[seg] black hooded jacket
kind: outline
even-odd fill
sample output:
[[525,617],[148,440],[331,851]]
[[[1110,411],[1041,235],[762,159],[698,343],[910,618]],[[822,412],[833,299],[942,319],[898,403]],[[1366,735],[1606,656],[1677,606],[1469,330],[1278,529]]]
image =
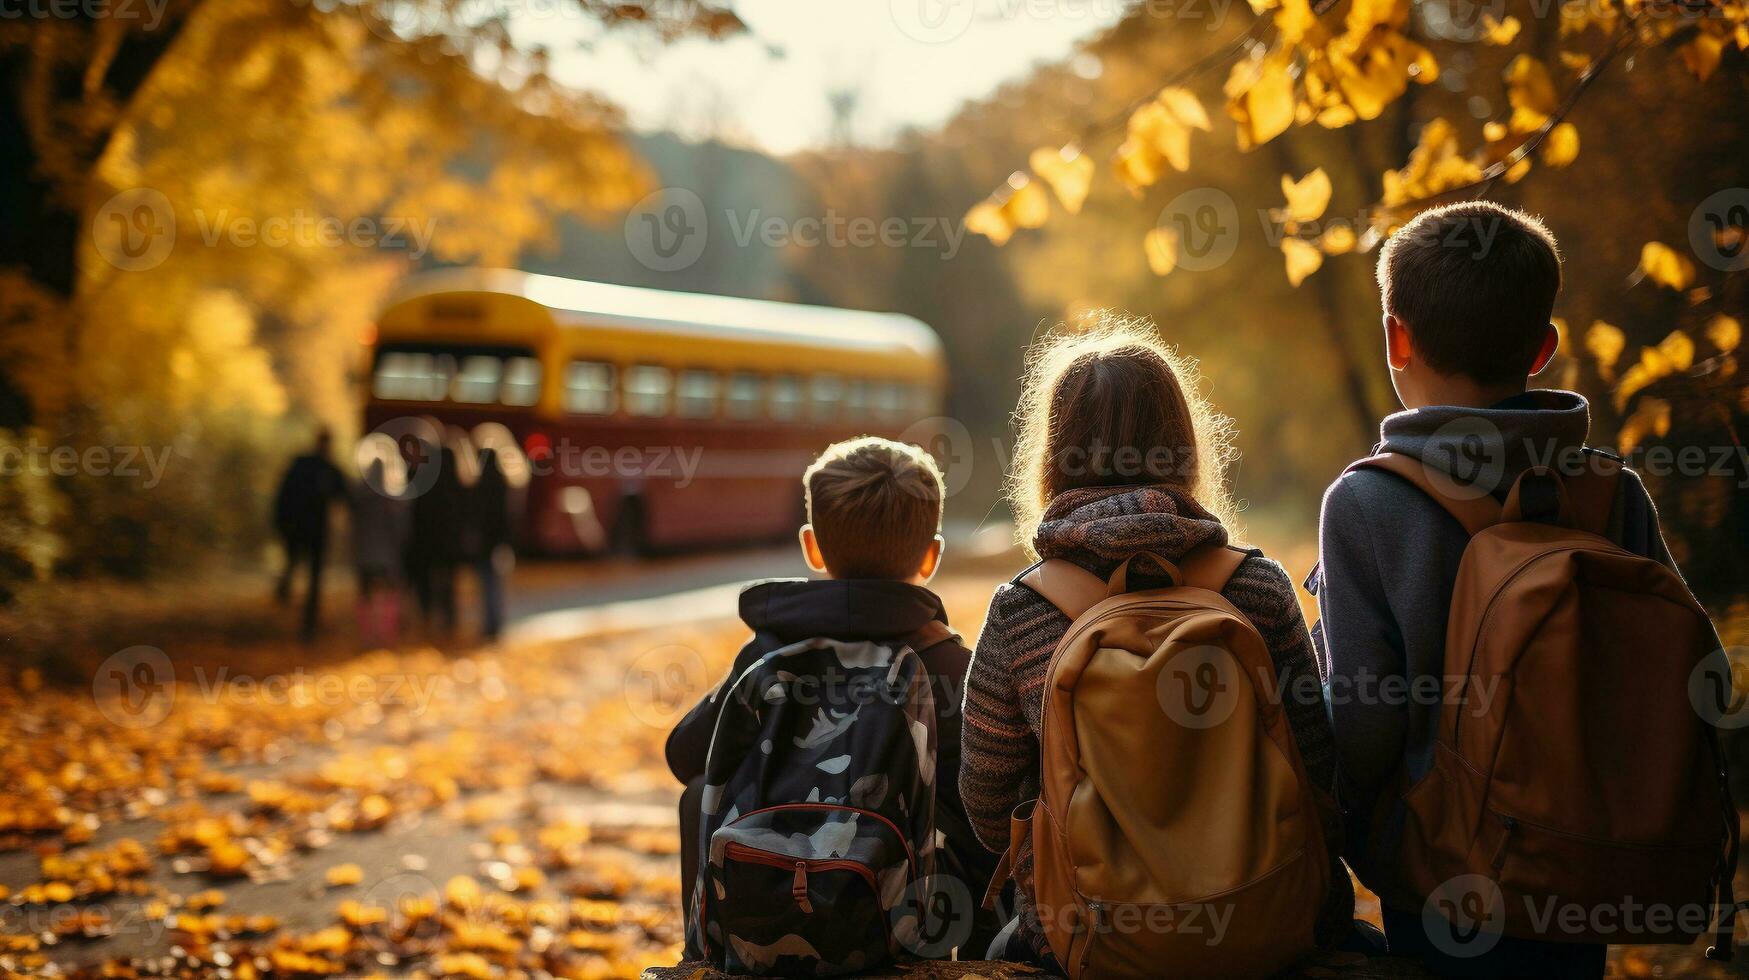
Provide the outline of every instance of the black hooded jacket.
[[719,696],[738,675],[770,651],[815,637],[851,642],[910,639],[922,633],[935,641],[917,651],[930,677],[936,710],[938,739],[936,825],[964,879],[979,889],[992,876],[998,858],[979,845],[970,827],[959,792],[962,698],[971,652],[954,636],[943,631],[948,619],[940,598],[926,588],[892,580],[822,580],[784,579],[758,582],[741,591],[739,614],[754,634],[738,654],[727,678],[684,717],[667,740],[665,754],[670,770],[683,784],[701,778],[720,708]]

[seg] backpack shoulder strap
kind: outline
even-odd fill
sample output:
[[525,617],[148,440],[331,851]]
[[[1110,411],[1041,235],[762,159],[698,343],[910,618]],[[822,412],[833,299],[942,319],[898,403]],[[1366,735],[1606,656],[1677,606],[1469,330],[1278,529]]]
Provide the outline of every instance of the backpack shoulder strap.
[[1229,545],[1198,548],[1179,562],[1183,586],[1203,589],[1220,594],[1243,562],[1255,552]]
[[1038,593],[1071,620],[1077,619],[1090,608],[1107,597],[1110,587],[1106,580],[1065,559],[1047,559],[1035,565],[1015,580]]
[[[1072,562],[1062,559],[1046,559],[1028,570],[1015,580],[1041,595],[1071,620],[1077,619],[1093,606],[1113,594],[1113,582],[1102,578]],[[1180,560],[1175,566],[1181,585],[1221,593],[1232,575],[1252,552],[1232,546],[1218,545],[1198,548]]]
[[960,641],[960,635],[943,622],[932,619],[907,637],[905,641],[914,651],[919,653],[948,640]]
[[1502,509],[1500,503],[1490,494],[1484,493],[1479,496],[1457,495],[1450,492],[1456,485],[1441,487],[1430,478],[1427,465],[1409,456],[1395,453],[1382,453],[1356,461],[1346,469],[1345,474],[1364,469],[1377,469],[1394,474],[1421,490],[1454,517],[1472,536],[1500,522]]
[[1583,473],[1577,476],[1565,476],[1563,480],[1572,510],[1573,523],[1579,529],[1607,537],[1618,494],[1621,475],[1625,465],[1622,460],[1608,453],[1587,448],[1584,453],[1587,464]]

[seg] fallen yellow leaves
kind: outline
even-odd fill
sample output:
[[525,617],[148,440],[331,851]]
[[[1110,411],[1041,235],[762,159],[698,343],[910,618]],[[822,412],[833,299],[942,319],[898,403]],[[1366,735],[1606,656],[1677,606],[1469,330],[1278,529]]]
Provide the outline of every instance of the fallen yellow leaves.
[[[554,788],[610,800],[620,786],[662,787],[661,800],[678,793],[661,757],[666,730],[643,722],[623,697],[626,665],[654,642],[646,633],[518,651],[501,657],[457,658],[426,650],[370,655],[334,669],[422,684],[445,678],[446,696],[404,703],[309,699],[273,704],[243,698],[229,685],[178,688],[158,725],[135,730],[110,722],[86,689],[53,689],[0,672],[0,774],[13,790],[0,805],[0,848],[38,850],[41,879],[0,890],[0,900],[26,912],[17,921],[42,924],[21,934],[0,929],[0,974],[56,968],[71,976],[290,977],[413,975],[631,977],[647,964],[679,961],[680,927],[673,826],[596,819],[562,808],[546,813]],[[362,844],[391,833],[416,840],[427,826],[467,836],[456,849],[473,873],[425,877],[426,859],[321,861],[322,851],[343,840]],[[224,913],[260,883],[299,881],[297,927],[276,916]],[[665,629],[659,640],[695,648],[713,668],[726,664],[741,640],[738,627]],[[75,943],[120,943],[147,954],[95,961]],[[328,888],[359,889],[325,910],[319,897]],[[145,821],[138,839],[116,833],[123,821]]]

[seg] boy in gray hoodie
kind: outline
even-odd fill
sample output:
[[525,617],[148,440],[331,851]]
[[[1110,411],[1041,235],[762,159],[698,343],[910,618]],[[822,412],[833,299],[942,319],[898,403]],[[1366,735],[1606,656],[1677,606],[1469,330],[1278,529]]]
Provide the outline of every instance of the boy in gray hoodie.
[[[1439,716],[1449,606],[1469,534],[1441,505],[1406,480],[1380,469],[1345,472],[1325,493],[1320,522],[1320,561],[1307,587],[1318,597],[1328,673],[1326,682],[1346,825],[1345,853],[1361,881],[1380,895],[1390,952],[1415,957],[1441,976],[1602,977],[1607,947],[1503,937],[1490,944],[1443,943],[1423,916],[1425,899],[1400,881],[1391,859],[1402,833],[1402,809],[1391,800],[1429,771]],[[1525,468],[1584,465],[1589,424],[1589,404],[1573,391],[1526,389],[1554,354],[1559,337],[1549,321],[1562,276],[1556,241],[1537,218],[1486,202],[1464,202],[1424,212],[1389,238],[1378,259],[1387,359],[1403,411],[1383,419],[1379,451],[1416,457],[1438,480],[1502,499]],[[1608,534],[1624,548],[1672,567],[1653,505],[1638,475],[1623,468]]]

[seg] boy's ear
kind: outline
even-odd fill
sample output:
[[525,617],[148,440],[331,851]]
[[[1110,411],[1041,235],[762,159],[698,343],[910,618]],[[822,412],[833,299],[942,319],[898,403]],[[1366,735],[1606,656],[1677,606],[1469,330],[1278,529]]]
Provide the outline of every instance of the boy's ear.
[[828,572],[827,567],[813,528],[811,524],[804,524],[799,531],[799,539],[805,562],[812,571],[824,574]]
[[924,556],[918,571],[919,578],[927,583],[937,572],[945,545],[944,538],[938,534],[933,539]]
[[1529,374],[1533,376],[1538,374],[1546,368],[1551,361],[1559,345],[1559,336],[1558,329],[1551,323],[1537,355],[1530,368]]
[[1383,316],[1383,324],[1386,341],[1387,362],[1392,369],[1401,371],[1407,368],[1413,356],[1412,341],[1407,325],[1393,315],[1388,313]]

